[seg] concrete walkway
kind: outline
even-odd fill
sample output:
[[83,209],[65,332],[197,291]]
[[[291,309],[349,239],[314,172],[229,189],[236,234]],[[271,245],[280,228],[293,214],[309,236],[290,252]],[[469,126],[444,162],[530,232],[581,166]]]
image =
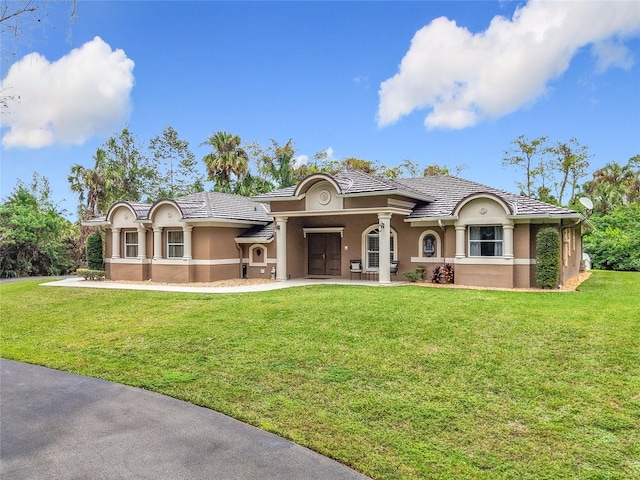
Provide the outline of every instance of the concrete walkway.
[[376,281],[333,279],[295,279],[270,283],[256,284],[252,285],[219,287],[197,286],[166,285],[149,282],[149,284],[133,283],[119,283],[115,281],[87,281],[80,277],[70,277],[59,280],[49,281],[41,285],[49,287],[73,287],[134,290],[145,290],[175,292],[204,293],[237,293],[256,292],[303,286],[324,284],[373,286],[388,287],[407,283],[397,281],[390,284],[381,284]]
[[16,480],[37,479],[172,479],[250,480],[254,479],[363,480],[368,478],[336,462],[295,444],[210,410],[140,389],[0,358],[0,478]]

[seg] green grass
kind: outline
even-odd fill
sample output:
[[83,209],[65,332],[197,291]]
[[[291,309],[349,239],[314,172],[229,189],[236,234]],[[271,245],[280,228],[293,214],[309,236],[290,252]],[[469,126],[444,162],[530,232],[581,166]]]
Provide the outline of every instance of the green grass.
[[150,389],[220,411],[328,455],[376,479],[640,479],[640,273],[597,272],[575,293],[542,293],[436,289],[413,286],[386,288],[347,286],[313,286],[250,294],[214,295],[42,287],[33,282],[0,285],[1,356]]

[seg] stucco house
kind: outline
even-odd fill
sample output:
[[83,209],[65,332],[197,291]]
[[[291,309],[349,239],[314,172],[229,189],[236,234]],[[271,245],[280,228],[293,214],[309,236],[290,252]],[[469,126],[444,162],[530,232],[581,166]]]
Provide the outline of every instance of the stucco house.
[[557,228],[561,236],[561,283],[579,273],[582,250],[581,224],[585,219],[580,213],[451,176],[434,176],[404,179],[386,179],[355,171],[332,175],[321,173],[310,175],[297,185],[250,198],[215,192],[205,192],[172,199],[162,199],[152,204],[118,202],[110,208],[105,218],[88,223],[107,228],[105,262],[108,278],[116,280],[151,280],[161,282],[205,282],[234,278],[275,278],[281,282],[293,278],[367,278],[383,283],[404,279],[402,273],[424,265],[428,279],[436,266],[448,263],[455,269],[455,284],[510,288],[535,286],[535,252],[536,232],[545,225]]

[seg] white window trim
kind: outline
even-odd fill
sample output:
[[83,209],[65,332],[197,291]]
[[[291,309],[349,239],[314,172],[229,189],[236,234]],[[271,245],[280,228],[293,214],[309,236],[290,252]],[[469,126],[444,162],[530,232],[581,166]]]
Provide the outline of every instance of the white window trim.
[[[166,259],[179,259],[184,258],[185,243],[184,242],[184,232],[181,228],[180,230],[176,229],[167,229],[166,244],[167,247],[166,252]],[[182,243],[170,243],[169,241],[170,233],[179,231],[182,235]],[[170,246],[182,246],[183,256],[170,256]]]
[[[138,232],[130,230],[123,232],[124,238],[124,258],[137,258],[139,249],[138,237]],[[128,238],[129,234],[135,234],[136,238],[136,242],[128,242]],[[135,247],[135,255],[128,255],[128,247]]]
[[[468,257],[470,258],[481,259],[504,258],[505,247],[504,232],[504,225],[500,224],[487,224],[477,225],[473,224],[467,226],[467,247]],[[471,228],[482,228],[484,227],[499,227],[502,231],[502,239],[498,240],[471,240]],[[471,255],[472,250],[471,246],[472,242],[475,243],[491,243],[495,244],[499,242],[501,246],[502,255]]]
[[[367,238],[370,232],[373,230],[379,229],[379,224],[375,223],[364,229],[361,237],[362,255],[362,266],[365,271],[370,271],[374,272],[379,270],[379,267],[371,267],[368,265],[369,261],[367,243],[368,243]],[[393,228],[391,228],[391,236],[394,237],[393,242],[393,256],[392,260],[397,262],[398,252],[397,253],[398,246],[398,236],[397,231]]]

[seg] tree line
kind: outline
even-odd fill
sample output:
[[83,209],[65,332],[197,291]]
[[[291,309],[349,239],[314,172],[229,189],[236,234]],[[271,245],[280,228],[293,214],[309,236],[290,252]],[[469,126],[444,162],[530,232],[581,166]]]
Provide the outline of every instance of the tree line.
[[[173,127],[167,126],[161,134],[153,137],[146,146],[127,128],[113,135],[96,151],[90,167],[78,164],[72,166],[68,178],[71,189],[78,197],[78,222],[74,224],[65,219],[52,201],[48,179],[35,173],[30,185],[20,181],[0,207],[0,277],[66,274],[85,263],[84,246],[89,230],[80,226],[83,220],[103,216],[112,204],[121,200],[150,203],[161,198],[172,198],[206,190],[206,182],[211,182],[211,190],[249,196],[294,185],[309,174],[323,172],[332,174],[348,170],[358,170],[375,175],[393,178],[452,174],[457,175],[467,167],[463,164],[450,169],[445,165],[433,164],[423,167],[411,160],[405,160],[392,168],[375,161],[350,157],[339,160],[333,158],[326,152],[318,152],[308,161],[301,161],[292,139],[282,143],[272,139],[266,147],[255,142],[244,144],[239,136],[222,131],[212,134],[201,145],[210,147],[199,163],[188,144]],[[585,237],[585,250],[590,253],[595,268],[640,271],[640,155],[636,155],[623,164],[612,162],[593,172],[588,180],[590,154],[587,147],[573,138],[566,142],[550,143],[547,137],[531,139],[520,136],[511,142],[502,159],[502,166],[520,168],[523,180],[516,183],[521,194],[542,201],[575,209],[588,214],[596,230]],[[577,199],[588,196],[594,204],[593,212],[586,212]]]

